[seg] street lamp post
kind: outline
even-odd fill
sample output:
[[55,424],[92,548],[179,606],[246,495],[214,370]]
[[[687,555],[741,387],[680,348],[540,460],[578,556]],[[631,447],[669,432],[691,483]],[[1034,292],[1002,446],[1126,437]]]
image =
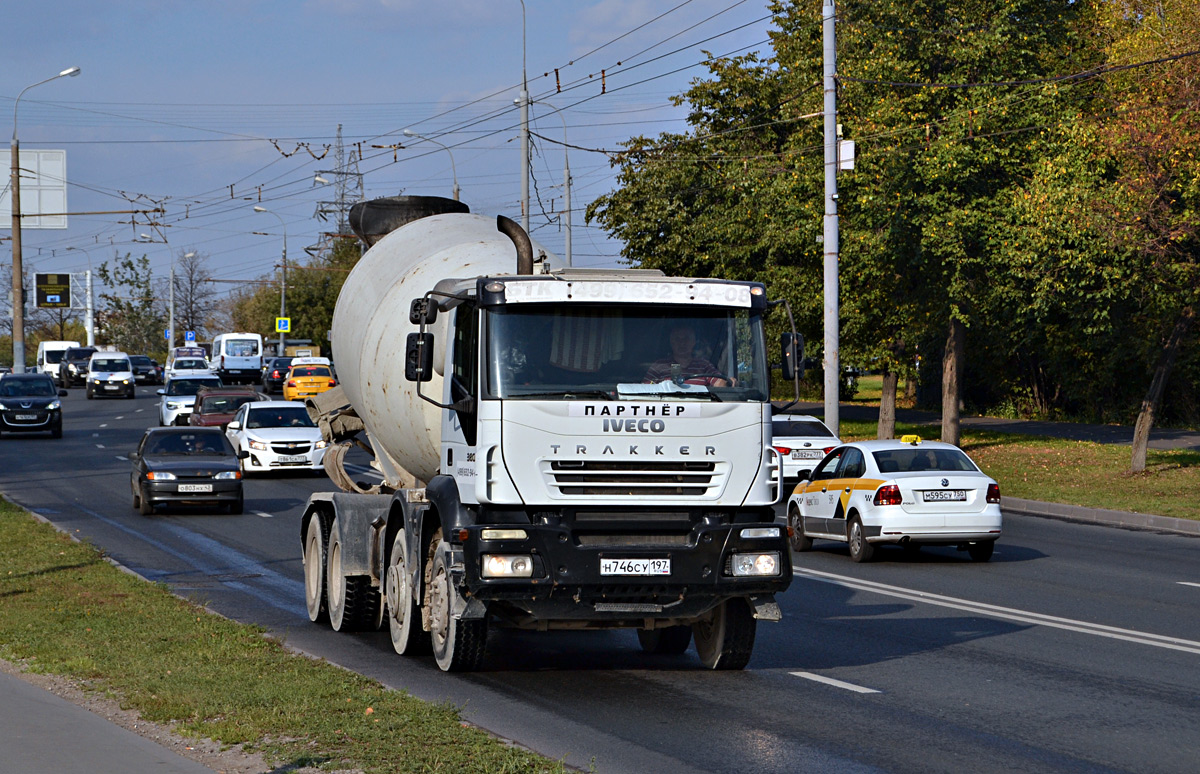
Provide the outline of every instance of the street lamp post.
[[457,179],[455,165],[453,155],[449,147],[436,140],[419,134],[409,129],[404,129],[402,133],[407,137],[413,137],[428,141],[446,150],[450,157],[452,169],[453,187],[452,192],[453,198],[456,202],[460,200],[460,191]]
[[[280,318],[286,317],[286,282],[287,260],[287,238],[286,225],[282,217],[276,213],[256,204],[252,209],[256,212],[271,214],[279,220],[283,231],[283,246],[281,272]],[[286,348],[284,331],[280,331],[277,356],[284,357]]]
[[79,74],[80,67],[71,67],[54,76],[25,87],[18,95],[14,103],[13,133],[10,150],[11,154],[11,191],[13,286],[13,373],[25,373],[24,311],[24,287],[23,278],[20,197],[19,143],[17,125],[17,112],[20,99],[27,90],[62,77],[72,77]]
[[[169,359],[175,340],[175,268],[176,260],[174,255],[171,255],[171,261],[169,287],[169,314],[167,336],[167,355]],[[189,251],[182,256],[185,259],[193,257],[197,254],[193,251]],[[146,239],[153,239],[149,235],[144,233],[139,235]]]

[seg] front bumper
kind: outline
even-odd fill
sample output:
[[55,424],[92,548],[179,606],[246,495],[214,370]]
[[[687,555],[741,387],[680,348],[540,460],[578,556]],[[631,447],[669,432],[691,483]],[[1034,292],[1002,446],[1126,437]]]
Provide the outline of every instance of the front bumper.
[[[266,450],[249,449],[250,457],[245,460],[245,470],[250,471],[285,470],[294,469],[323,470],[323,459],[326,449],[312,449],[303,453],[297,453],[277,452],[270,448]],[[303,458],[302,460],[293,458]]]
[[135,387],[135,380],[100,380],[88,379],[88,385],[91,389],[94,396],[108,395],[115,396],[124,396],[132,393]]
[[33,409],[9,409],[0,411],[0,430],[15,432],[26,432],[49,431],[61,426],[61,410]]
[[[742,538],[742,530],[779,526],[755,522],[751,524],[699,524],[684,538],[677,537],[656,545],[653,535],[625,545],[615,544],[630,538],[607,539],[596,535],[582,537],[565,526],[527,525],[479,525],[468,528],[469,538],[462,544],[462,584],[468,595],[489,603],[493,612],[523,620],[584,622],[596,627],[634,625],[648,618],[663,622],[685,623],[699,618],[730,597],[766,597],[786,590],[791,580],[791,557],[786,531],[781,529],[778,538]],[[533,578],[481,578],[481,555],[530,555],[533,562]],[[601,575],[601,559],[670,559],[670,575]],[[732,556],[740,554],[775,554],[778,574],[769,576],[732,577],[731,572]],[[525,540],[481,540],[482,529],[523,529],[528,536]]]
[[[242,498],[243,491],[242,480],[238,479],[194,481],[185,480],[169,481],[142,481],[141,486],[141,498],[156,505],[165,504],[225,503],[236,502]],[[179,486],[198,485],[211,485],[211,492],[179,492]]]

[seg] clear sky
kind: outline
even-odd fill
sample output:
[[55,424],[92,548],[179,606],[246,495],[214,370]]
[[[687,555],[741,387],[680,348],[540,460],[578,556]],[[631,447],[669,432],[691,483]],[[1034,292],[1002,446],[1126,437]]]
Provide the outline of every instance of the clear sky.
[[[683,111],[668,101],[705,73],[704,54],[734,55],[765,48],[768,24],[765,0],[525,0],[524,47],[521,0],[3,0],[0,4],[0,105],[6,129],[20,90],[74,65],[83,72],[29,89],[18,103],[18,135],[22,148],[61,148],[67,151],[68,209],[73,213],[165,207],[165,215],[72,215],[67,230],[23,230],[23,255],[27,272],[75,272],[128,252],[149,255],[156,276],[166,276],[171,256],[194,250],[209,257],[209,268],[218,279],[252,279],[274,272],[286,232],[290,262],[334,226],[314,217],[320,202],[335,199],[334,135],[341,124],[347,163],[356,160],[367,199],[401,193],[450,196],[454,171],[464,200],[475,213],[520,218],[519,96],[524,56],[534,133],[586,149],[612,150],[632,135],[684,130]],[[621,246],[583,222],[585,205],[615,186],[607,154],[571,148],[573,251],[577,266],[614,266]],[[563,146],[535,137],[530,230],[549,250],[562,254]],[[11,257],[7,219],[0,231],[0,261]],[[452,151],[401,134],[405,128],[440,141]],[[285,223],[251,209],[256,203],[279,215]]]

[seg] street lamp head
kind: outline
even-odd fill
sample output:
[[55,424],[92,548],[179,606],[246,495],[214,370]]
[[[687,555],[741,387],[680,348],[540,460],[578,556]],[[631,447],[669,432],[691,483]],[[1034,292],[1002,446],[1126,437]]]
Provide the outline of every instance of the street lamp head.
[[189,251],[182,256],[183,259],[189,259],[196,256],[196,252],[194,251]]
[[254,205],[252,209],[256,212],[267,212],[270,211],[263,207],[258,205]]
[[59,73],[59,77],[73,77],[78,75],[82,70],[77,66],[66,69]]
[[407,128],[401,131],[403,135],[409,137],[416,137],[420,135]]
[[314,178],[314,183],[320,184],[324,185],[329,183],[329,181],[320,175],[316,175]]

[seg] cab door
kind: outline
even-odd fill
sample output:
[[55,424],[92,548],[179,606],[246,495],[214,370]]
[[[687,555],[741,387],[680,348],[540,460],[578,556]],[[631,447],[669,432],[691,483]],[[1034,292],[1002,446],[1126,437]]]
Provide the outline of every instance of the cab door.
[[812,473],[812,477],[803,490],[801,505],[801,512],[804,522],[804,529],[807,534],[844,534],[844,529],[840,532],[831,531],[837,500],[838,489],[834,485],[838,468],[847,449],[844,447],[836,449],[826,456]]
[[479,317],[475,304],[468,302],[459,305],[453,310],[454,318],[448,329],[450,340],[447,348],[443,400],[446,404],[461,406],[443,411],[442,428],[442,472],[453,477],[459,491],[460,501],[464,503],[477,503],[475,488],[478,424],[479,338],[478,333]]

